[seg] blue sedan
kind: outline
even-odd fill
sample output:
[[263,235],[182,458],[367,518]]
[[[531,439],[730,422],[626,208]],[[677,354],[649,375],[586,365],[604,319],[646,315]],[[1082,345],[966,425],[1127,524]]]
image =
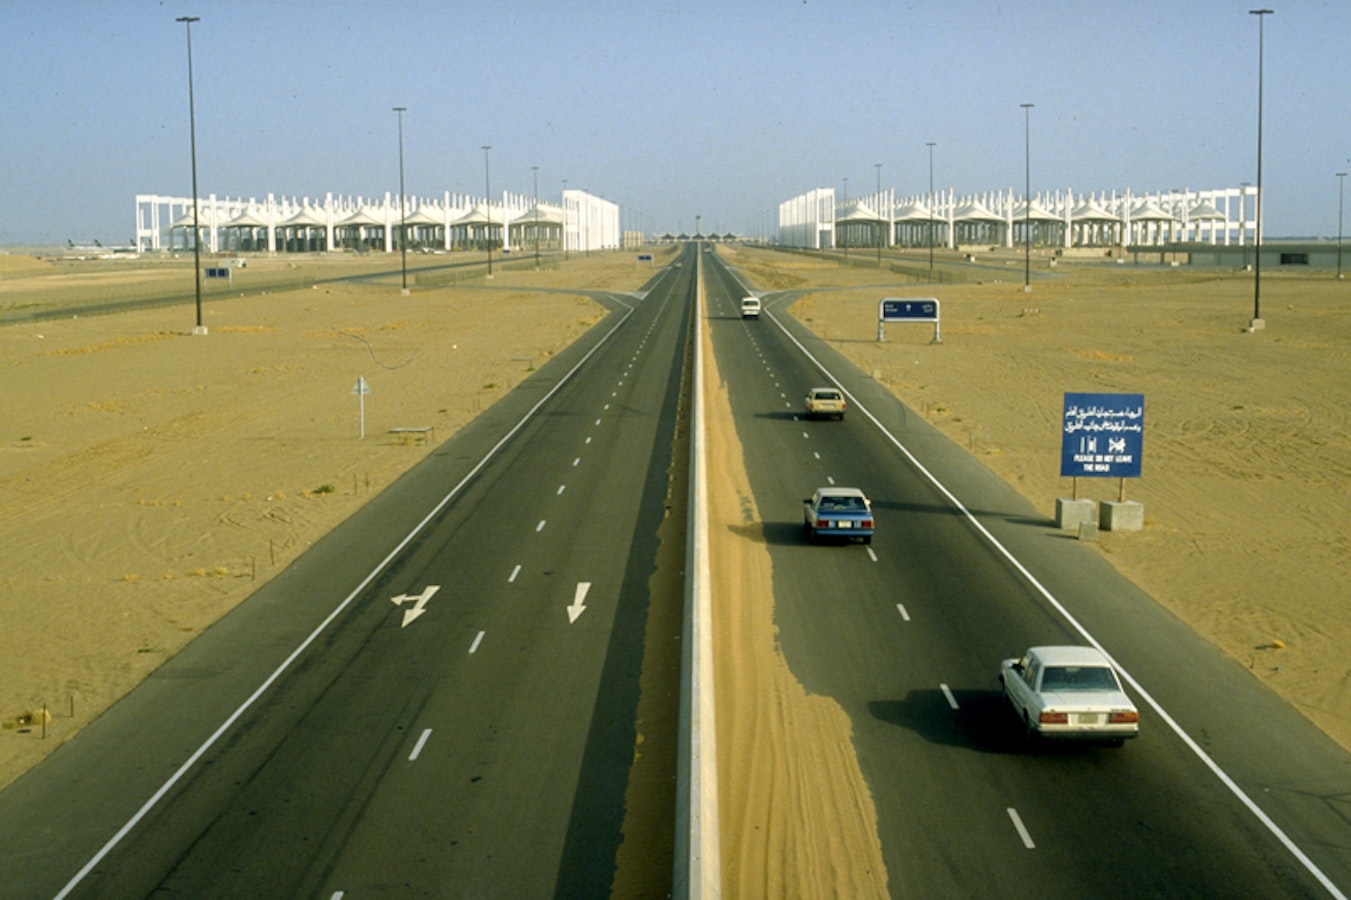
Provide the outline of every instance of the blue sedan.
[[860,489],[845,487],[822,487],[804,501],[804,530],[809,541],[814,541],[824,535],[848,539],[859,538],[866,544],[871,543],[874,530],[874,519],[870,502]]

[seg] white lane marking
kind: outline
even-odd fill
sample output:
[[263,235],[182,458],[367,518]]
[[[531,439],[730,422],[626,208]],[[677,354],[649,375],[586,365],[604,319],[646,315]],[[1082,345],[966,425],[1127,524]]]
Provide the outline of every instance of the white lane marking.
[[560,495],[564,492],[566,485],[564,484],[560,484],[556,492],[556,495]]
[[480,631],[474,640],[469,650],[470,655],[474,654],[478,648],[486,632]]
[[636,309],[615,294],[606,294],[610,300],[626,307],[628,312],[560,378],[472,468],[324,618],[259,685],[164,782],[62,888],[54,900],[66,898],[99,864],[211,749],[327,629],[443,510],[534,417],[539,411],[608,341]]
[[1011,807],[1006,810],[1026,849],[1035,849],[1035,845],[1029,833],[1016,810]]
[[521,564],[517,564],[514,568],[511,574],[508,579],[509,583],[514,583],[522,568]]
[[802,431],[802,436],[805,440],[809,438],[809,433],[805,431],[803,433]]
[[820,460],[820,453],[816,451],[813,451],[813,455],[815,459]]
[[840,389],[859,412],[870,420],[884,436],[961,514],[1026,580],[1064,619],[1086,642],[1104,655],[1123,679],[1230,792],[1332,896],[1344,900],[1347,896],[1211,757],[1152,696],[1067,609],[979,520],[948,488],[919,461],[917,457],[847,390],[811,352],[771,313],[771,321]]
[[535,529],[537,533],[543,530],[546,524],[546,520],[540,520]]
[[827,476],[827,480],[829,484],[833,486],[835,482],[832,476]]
[[947,684],[940,684],[940,689],[949,705],[951,709],[956,710],[959,708],[956,700],[952,692]]
[[608,410],[610,407],[610,405],[611,404],[607,403],[603,405],[603,410]]
[[600,425],[602,420],[600,418],[596,418],[594,425],[598,426]]
[[422,733],[414,748],[407,759],[411,762],[417,759],[430,736],[432,732],[432,728],[427,728]]
[[586,444],[590,444],[592,441],[592,437],[588,436],[585,441]]
[[908,622],[910,621],[910,617],[906,609],[903,604],[898,603],[897,608],[901,616],[904,621]]
[[340,891],[336,891],[331,895],[330,900],[341,900],[345,895],[344,891],[338,890]]
[[873,562],[877,562],[879,561],[877,556],[873,549],[869,546],[870,547],[866,547],[866,552]]
[[577,467],[579,465],[580,461],[580,457],[576,457],[578,458],[574,458],[572,465],[573,467]]

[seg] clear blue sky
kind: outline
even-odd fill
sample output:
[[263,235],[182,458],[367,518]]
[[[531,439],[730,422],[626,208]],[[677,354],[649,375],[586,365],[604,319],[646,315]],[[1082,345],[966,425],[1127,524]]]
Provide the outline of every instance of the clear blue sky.
[[[542,198],[557,199],[563,180],[614,201],[656,230],[692,229],[697,214],[706,230],[743,232],[789,197],[815,187],[872,191],[879,161],[883,185],[903,194],[928,190],[928,141],[935,141],[936,185],[959,193],[1023,187],[1024,102],[1031,102],[1031,188],[1148,191],[1236,186],[1256,175],[1258,21],[1253,0],[945,0],[837,2],[818,0],[551,0],[355,2],[348,0],[0,0],[0,245],[130,240],[136,193],[190,194],[186,38],[179,16],[200,16],[192,31],[200,193],[236,196],[398,193],[397,106],[404,106],[404,157],[408,193],[484,192],[484,144],[491,144],[491,188],[530,193],[536,165]],[[1337,234],[1338,172],[1351,169],[1351,1],[1272,0],[1265,28],[1264,176],[1267,236]]]

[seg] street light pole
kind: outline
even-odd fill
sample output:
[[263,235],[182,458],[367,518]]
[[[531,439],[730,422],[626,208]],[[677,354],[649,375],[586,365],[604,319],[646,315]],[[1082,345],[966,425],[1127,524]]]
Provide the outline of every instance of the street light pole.
[[[882,219],[882,197],[880,181],[880,171],[883,164],[875,162],[877,190],[877,202],[879,219]],[[879,221],[879,233],[877,253],[878,266],[881,267],[882,245],[885,239],[885,235]],[[888,209],[888,214],[886,218],[889,227],[890,221],[890,212]]]
[[567,190],[568,178],[562,179],[563,189],[563,218],[562,235],[565,263],[568,259],[568,244],[567,237],[568,211],[566,194]]
[[186,32],[190,112],[190,144],[193,202],[193,234],[196,313],[196,322],[194,334],[207,334],[202,315],[202,281],[200,259],[200,231],[197,170],[195,146],[195,113],[191,40],[191,24],[200,20],[200,17],[183,16],[174,21],[185,23]]
[[1030,219],[1030,110],[1035,105],[1030,103],[1019,104],[1025,111],[1025,234],[1025,279],[1024,292],[1030,291],[1030,244],[1031,240]]
[[1256,9],[1248,12],[1259,17],[1259,71],[1258,116],[1256,198],[1254,308],[1252,328],[1261,328],[1260,303],[1260,290],[1263,205],[1262,180],[1262,137],[1264,26],[1265,16],[1274,12],[1270,9]]
[[928,236],[929,252],[929,268],[932,276],[934,265],[934,206],[933,202],[934,180],[933,170],[934,166],[934,152],[935,142],[926,142],[929,149],[929,232]]
[[1338,232],[1337,259],[1337,280],[1343,279],[1342,266],[1342,249],[1343,227],[1344,195],[1344,179],[1348,173],[1346,172],[1339,172],[1335,174],[1339,179],[1339,214],[1338,219],[1339,223]]
[[489,171],[489,155],[490,145],[482,145],[485,156],[485,242],[488,262],[487,277],[492,278],[491,227],[491,201]]
[[539,270],[540,259],[539,236],[538,181],[538,166],[532,166],[534,192],[533,223],[535,250],[535,264],[536,270]]
[[400,238],[402,281],[402,291],[405,295],[409,293],[407,278],[406,249],[407,240],[403,148],[403,137],[402,120],[406,107],[393,107],[398,119],[400,198],[401,226]]

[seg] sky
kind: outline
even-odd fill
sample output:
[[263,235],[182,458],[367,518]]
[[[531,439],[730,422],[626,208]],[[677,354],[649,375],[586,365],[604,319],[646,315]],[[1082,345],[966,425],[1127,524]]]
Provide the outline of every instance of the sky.
[[860,196],[881,186],[901,196],[927,193],[932,142],[935,186],[962,194],[1013,189],[1084,193],[1233,187],[1257,181],[1259,31],[1261,27],[1264,236],[1338,236],[1340,172],[1351,171],[1351,1],[1271,0],[1272,15],[1252,16],[1253,0],[662,0],[401,0],[0,0],[0,246],[131,242],[137,194],[191,195],[187,31],[180,16],[199,16],[191,31],[199,194],[248,198],[398,195],[398,106],[403,106],[404,183],[410,197],[485,192],[485,151],[491,192],[533,193],[536,165],[540,199],[557,201],[566,182],[619,204],[623,226],[658,232],[685,230],[749,233],[775,217],[780,202],[817,187]]

